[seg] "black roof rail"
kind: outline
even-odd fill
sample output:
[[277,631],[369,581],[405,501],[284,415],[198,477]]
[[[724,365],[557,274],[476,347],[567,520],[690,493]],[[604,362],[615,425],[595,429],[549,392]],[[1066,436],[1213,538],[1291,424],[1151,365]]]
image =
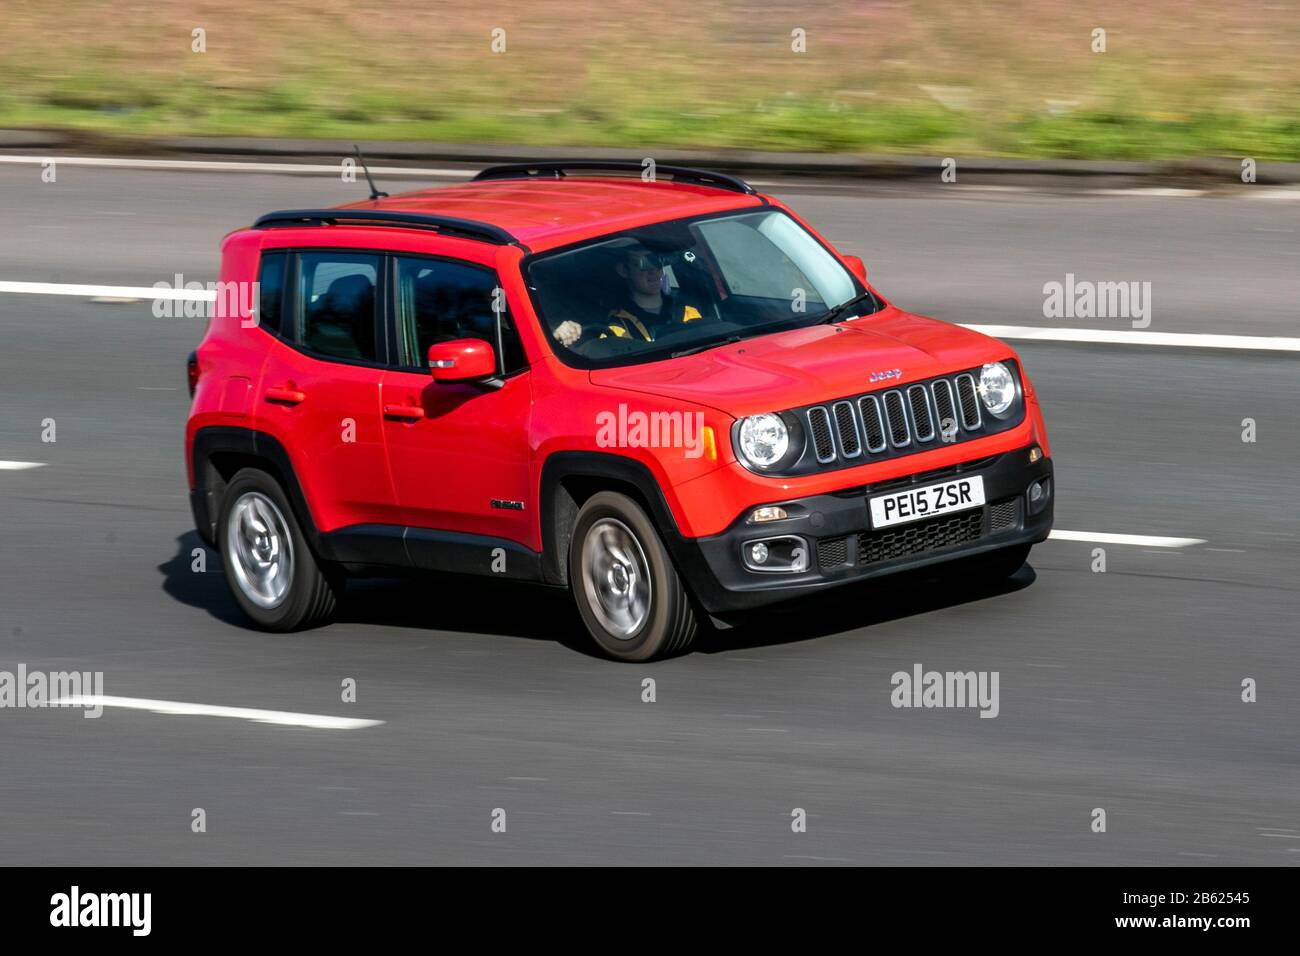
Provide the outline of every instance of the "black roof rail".
[[495,225],[474,220],[430,214],[408,212],[358,209],[300,209],[275,211],[259,217],[254,224],[255,229],[349,223],[430,229],[445,234],[503,245],[516,244],[517,240],[511,233]]
[[[628,160],[576,160],[572,161],[549,161],[534,163],[519,163],[493,166],[482,170],[474,177],[474,181],[485,181],[530,178],[564,178],[566,171],[583,172],[642,172],[642,161]],[[676,181],[683,181],[745,194],[755,194],[756,190],[741,178],[712,171],[680,166],[655,164],[655,174],[663,173],[669,175]]]

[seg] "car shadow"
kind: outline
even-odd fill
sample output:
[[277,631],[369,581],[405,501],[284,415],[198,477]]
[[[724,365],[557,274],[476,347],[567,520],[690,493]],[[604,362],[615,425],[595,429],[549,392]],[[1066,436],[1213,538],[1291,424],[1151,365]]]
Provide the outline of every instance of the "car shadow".
[[[334,622],[495,635],[554,642],[591,657],[602,657],[588,635],[568,593],[556,588],[463,575],[427,575],[412,577],[351,579],[339,603]],[[707,654],[801,642],[1014,593],[1030,586],[1037,576],[1028,563],[1014,575],[1001,581],[972,583],[954,575],[927,570],[896,575],[883,580],[851,584],[764,610],[725,629],[703,627],[694,649]],[[254,630],[228,591],[219,554],[191,531],[178,536],[176,555],[158,566],[164,592],[179,602],[203,610],[225,624]],[[196,570],[197,553],[202,553],[205,571]]]
[[886,578],[845,585],[811,596],[777,605],[739,620],[733,627],[723,629],[707,628],[694,649],[704,653],[718,653],[783,644],[793,644],[1002,596],[1028,588],[1037,578],[1032,566],[1027,563],[1012,576],[998,580],[975,582],[935,569],[905,572]]
[[539,585],[467,575],[430,573],[412,577],[351,579],[334,618],[339,622],[494,635],[555,642],[589,656],[600,657],[588,635],[567,591]]
[[[488,634],[555,642],[593,656],[600,656],[592,645],[570,596],[565,591],[524,583],[453,574],[433,574],[405,577],[350,578],[331,623],[374,625]],[[229,593],[219,552],[205,545],[195,531],[178,536],[176,555],[158,566],[164,592],[184,604],[206,611],[221,622],[248,630],[255,630]],[[206,571],[195,571],[196,549],[203,553]]]
[[[219,553],[205,544],[194,530],[178,536],[176,554],[157,568],[163,577],[162,587],[165,593],[181,603],[204,610],[222,622],[235,626],[248,627],[248,622],[231,596],[224,575]],[[201,554],[203,565],[196,566]]]

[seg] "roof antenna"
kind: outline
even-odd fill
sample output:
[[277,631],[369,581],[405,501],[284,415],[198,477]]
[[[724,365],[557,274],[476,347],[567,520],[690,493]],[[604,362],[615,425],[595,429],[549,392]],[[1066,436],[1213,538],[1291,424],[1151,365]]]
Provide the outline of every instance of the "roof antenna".
[[371,190],[370,199],[375,200],[389,197],[388,193],[378,190],[358,146],[354,143],[354,151],[358,160],[362,167],[368,182]]

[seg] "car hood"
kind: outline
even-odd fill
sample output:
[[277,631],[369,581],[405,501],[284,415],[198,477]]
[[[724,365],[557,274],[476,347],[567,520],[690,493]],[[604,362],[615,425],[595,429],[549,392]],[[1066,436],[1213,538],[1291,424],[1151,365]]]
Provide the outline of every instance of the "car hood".
[[[688,356],[623,368],[590,371],[591,381],[598,386],[642,392],[717,409],[735,417],[780,410],[881,389],[1015,356],[1010,347],[995,339],[954,325],[890,308],[882,312],[835,325],[822,325],[761,336]],[[871,382],[872,374],[898,370],[898,375]]]

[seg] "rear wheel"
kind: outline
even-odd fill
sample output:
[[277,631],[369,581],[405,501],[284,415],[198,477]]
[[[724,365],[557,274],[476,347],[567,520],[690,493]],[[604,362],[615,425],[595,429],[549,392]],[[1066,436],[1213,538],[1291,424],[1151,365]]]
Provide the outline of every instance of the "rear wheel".
[[270,631],[287,631],[308,627],[329,618],[335,607],[340,578],[325,572],[315,558],[277,481],[262,470],[247,468],[238,472],[226,488],[218,523],[218,540],[228,585],[238,605],[257,626]]
[[625,661],[644,661],[685,651],[695,639],[698,627],[687,591],[652,523],[639,505],[627,496],[613,492],[600,492],[590,498],[579,511],[569,552],[569,582],[580,613],[592,637],[607,655]]

